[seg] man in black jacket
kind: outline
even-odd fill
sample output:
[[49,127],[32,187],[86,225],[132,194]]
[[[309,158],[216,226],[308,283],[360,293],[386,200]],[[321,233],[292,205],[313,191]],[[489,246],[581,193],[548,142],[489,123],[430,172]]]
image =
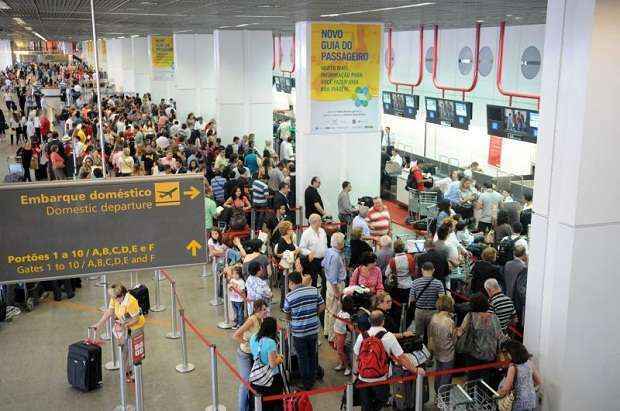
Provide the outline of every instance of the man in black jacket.
[[285,206],[285,218],[289,221],[291,221],[294,225],[295,219],[294,211],[293,211],[290,205],[289,198],[289,194],[290,188],[289,184],[285,182],[281,182],[279,185],[279,190],[274,194],[273,201],[273,207],[274,211],[280,209],[280,207]]
[[443,282],[445,286],[447,276],[449,275],[450,271],[447,259],[435,249],[435,245],[433,241],[428,238],[425,242],[425,252],[422,254],[416,257],[417,273],[421,273],[421,268],[425,262],[431,262],[435,268],[433,276]]

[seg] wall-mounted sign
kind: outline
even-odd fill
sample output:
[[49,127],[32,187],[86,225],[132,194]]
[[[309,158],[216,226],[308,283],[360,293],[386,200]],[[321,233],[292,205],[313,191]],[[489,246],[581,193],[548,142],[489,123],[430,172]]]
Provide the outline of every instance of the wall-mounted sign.
[[473,106],[471,102],[452,100],[430,97],[425,97],[426,113],[426,122],[467,130],[469,129],[469,125],[472,118]]
[[0,186],[0,207],[4,215],[0,222],[0,283],[22,282],[64,278],[85,275],[205,263],[204,181],[201,175],[125,178],[121,179],[4,185]]
[[539,112],[525,109],[490,105],[487,105],[487,130],[489,135],[508,138],[531,143],[537,143],[539,124]]
[[374,23],[311,23],[311,60],[310,65],[311,133],[337,133],[378,132],[380,125],[380,83],[381,61],[381,44],[383,32],[383,25]]
[[387,114],[406,118],[415,119],[419,108],[419,96],[410,94],[399,93],[387,91],[383,91],[382,99],[383,103],[383,110],[384,114]]

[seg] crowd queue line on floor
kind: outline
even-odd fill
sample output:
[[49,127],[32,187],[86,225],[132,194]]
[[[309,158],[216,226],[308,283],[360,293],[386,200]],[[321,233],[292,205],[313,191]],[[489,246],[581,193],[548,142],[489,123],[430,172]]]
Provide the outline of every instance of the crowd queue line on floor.
[[[309,225],[298,240],[295,234],[295,165],[291,145],[281,144],[277,154],[268,140],[261,154],[250,133],[225,146],[217,136],[215,123],[190,114],[181,124],[173,101],[152,102],[149,95],[117,95],[102,99],[104,155],[100,155],[95,102],[85,100],[79,88],[79,70],[59,70],[70,74],[64,100],[76,103],[62,108],[52,125],[40,120],[19,151],[24,167],[32,167],[36,179],[101,178],[103,166],[113,176],[195,173],[205,175],[205,219],[208,232],[208,248],[216,270],[225,272],[234,310],[235,338],[239,343],[238,364],[242,376],[252,381],[257,391],[266,394],[283,392],[283,382],[278,366],[283,360],[276,354],[279,343],[269,305],[274,297],[272,282],[287,290],[280,306],[289,318],[292,342],[297,356],[301,389],[312,389],[320,369],[317,346],[322,334],[339,354],[334,369],[357,380],[369,382],[387,379],[390,368],[400,367],[408,372],[423,374],[428,368],[446,369],[461,363],[472,365],[492,362],[507,350],[513,361],[499,390],[503,393],[514,392],[516,410],[535,409],[534,383],[540,384],[540,378],[523,345],[508,338],[508,326],[522,322],[527,262],[526,224],[531,213],[531,198],[527,198],[525,207],[517,207],[508,195],[497,193],[489,183],[479,190],[466,172],[454,174],[432,187],[421,187],[416,163],[411,166],[411,187],[440,190],[439,212],[429,225],[423,249],[412,253],[407,243],[393,234],[390,212],[379,197],[356,204],[350,200],[351,184],[345,181],[338,196],[338,219],[343,222],[342,232],[325,232],[323,221],[329,217],[322,200],[320,175],[312,178],[304,193],[303,206]],[[378,410],[390,401],[389,386],[374,386],[360,389],[362,410]],[[25,77],[29,82],[41,74],[36,67],[20,66],[4,77],[4,93]],[[248,227],[250,209],[255,209],[258,239],[244,241],[225,233]],[[369,363],[368,347],[378,339],[391,365]],[[249,409],[251,400],[245,385],[239,385],[239,409]],[[456,285],[472,299],[465,301],[450,291]],[[498,379],[488,369],[468,376]],[[451,382],[448,375],[435,380],[435,388]],[[265,402],[265,409],[280,409],[280,402]],[[461,275],[464,264],[473,262],[468,276]],[[432,359],[418,353],[428,351]],[[7,110],[18,111],[11,103]]]

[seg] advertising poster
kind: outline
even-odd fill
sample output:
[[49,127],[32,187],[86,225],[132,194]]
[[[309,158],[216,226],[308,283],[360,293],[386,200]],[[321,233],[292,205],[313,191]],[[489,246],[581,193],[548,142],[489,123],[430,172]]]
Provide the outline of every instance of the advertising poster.
[[488,164],[496,167],[500,167],[501,162],[502,146],[502,138],[495,136],[490,136],[490,140],[488,158]]
[[342,133],[371,132],[379,130],[380,112],[382,106],[380,92],[380,68],[381,46],[383,26],[378,24],[321,23],[313,23],[311,27],[311,88],[310,97],[312,102],[311,115],[311,133]]
[[150,45],[151,59],[153,71],[153,81],[169,81],[174,79],[174,45],[172,36],[151,36]]

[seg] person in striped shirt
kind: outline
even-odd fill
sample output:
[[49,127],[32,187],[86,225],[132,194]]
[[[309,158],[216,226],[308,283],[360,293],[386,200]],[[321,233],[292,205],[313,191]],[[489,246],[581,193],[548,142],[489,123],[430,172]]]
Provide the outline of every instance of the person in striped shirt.
[[506,332],[508,326],[516,320],[516,312],[515,307],[511,299],[507,295],[503,294],[498,282],[495,278],[489,278],[484,282],[484,287],[489,297],[489,312],[495,313],[499,320],[502,331]]
[[369,211],[366,218],[370,229],[370,235],[378,241],[381,236],[390,234],[391,230],[391,217],[388,208],[384,206],[381,198],[375,197],[373,200],[373,207]]
[[211,181],[211,185],[213,193],[214,198],[218,205],[222,205],[225,200],[225,195],[224,186],[226,183],[227,179],[220,174],[222,173],[216,171],[215,176]]
[[300,272],[294,272],[289,275],[289,287],[291,291],[285,296],[283,311],[290,320],[293,343],[298,356],[302,385],[304,390],[311,390],[317,374],[318,362],[317,342],[320,324],[318,315],[325,309],[325,303],[317,288],[312,286],[303,286]]
[[422,273],[422,277],[416,278],[413,282],[410,290],[409,305],[415,304],[415,312],[414,319],[415,327],[414,331],[417,336],[424,336],[424,341],[427,342],[427,329],[432,317],[436,312],[436,303],[440,295],[447,294],[442,282],[434,277],[434,267],[433,263],[427,261],[421,267]]

